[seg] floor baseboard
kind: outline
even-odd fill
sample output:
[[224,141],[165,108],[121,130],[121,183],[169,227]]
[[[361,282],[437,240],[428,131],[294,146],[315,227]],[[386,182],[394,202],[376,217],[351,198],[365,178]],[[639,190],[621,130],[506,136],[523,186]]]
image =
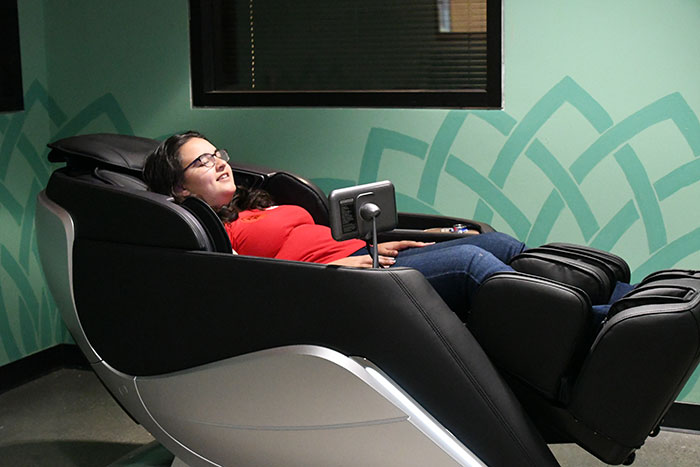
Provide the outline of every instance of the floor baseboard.
[[4,365],[0,367],[0,394],[6,391],[14,388],[59,369],[64,368],[89,368],[88,362],[80,351],[77,345],[71,344],[59,344]]
[[700,405],[696,404],[681,402],[675,402],[668,411],[661,424],[662,428],[676,429],[686,431],[691,431],[700,433]]

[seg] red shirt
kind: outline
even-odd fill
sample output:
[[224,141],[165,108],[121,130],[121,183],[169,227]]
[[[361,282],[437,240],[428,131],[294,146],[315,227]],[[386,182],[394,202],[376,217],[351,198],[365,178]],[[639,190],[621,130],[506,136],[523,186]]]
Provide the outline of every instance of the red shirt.
[[329,227],[315,224],[310,214],[301,207],[293,205],[280,205],[261,210],[255,209],[240,212],[238,219],[225,225],[233,248],[238,254],[319,263],[328,263],[349,256],[366,245],[364,241],[355,239],[340,242],[333,240]]

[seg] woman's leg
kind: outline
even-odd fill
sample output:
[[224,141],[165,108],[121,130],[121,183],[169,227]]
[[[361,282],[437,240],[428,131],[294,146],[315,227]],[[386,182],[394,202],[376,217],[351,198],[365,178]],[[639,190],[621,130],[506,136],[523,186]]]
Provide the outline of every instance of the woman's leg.
[[470,236],[471,240],[469,244],[477,246],[491,253],[501,261],[507,264],[515,256],[523,252],[527,247],[524,243],[502,232],[490,232],[482,234]]
[[445,248],[451,248],[457,245],[474,245],[490,253],[503,263],[509,263],[512,258],[526,249],[526,245],[518,240],[506,234],[499,232],[490,232],[485,234],[463,236],[463,238],[441,242],[421,248],[415,248],[401,252],[401,255],[406,256],[423,253],[428,251],[439,250]]
[[504,271],[512,271],[512,269],[490,253],[474,245],[456,243],[450,246],[445,246],[435,249],[429,247],[413,249],[407,256],[404,251],[399,253],[394,266],[414,268],[423,274],[451,309],[463,319],[470,306],[471,300],[483,282],[494,273]]
[[625,295],[636,287],[636,284],[630,284],[617,281],[608,303],[612,304],[619,300]]

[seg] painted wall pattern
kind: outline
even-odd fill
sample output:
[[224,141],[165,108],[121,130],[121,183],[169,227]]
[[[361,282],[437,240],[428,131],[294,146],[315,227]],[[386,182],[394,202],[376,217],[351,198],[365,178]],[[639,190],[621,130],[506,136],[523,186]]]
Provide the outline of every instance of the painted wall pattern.
[[[471,218],[490,223],[496,213],[504,220],[517,238],[531,245],[539,245],[551,240],[549,234],[564,210],[569,210],[588,245],[610,251],[625,233],[637,222],[643,223],[648,245],[648,259],[633,271],[633,277],[639,279],[656,270],[671,267],[682,259],[700,250],[700,226],[695,226],[684,236],[671,240],[667,233],[660,202],[672,196],[681,189],[700,181],[700,159],[694,159],[670,170],[660,178],[652,180],[640,159],[628,143],[630,139],[658,123],[669,121],[675,125],[695,157],[700,156],[700,121],[680,93],[674,93],[653,102],[616,124],[601,104],[569,77],[565,77],[535,104],[520,121],[504,112],[474,111],[453,111],[448,113],[434,139],[427,142],[399,132],[377,127],[371,129],[364,151],[358,180],[314,179],[324,190],[355,183],[365,183],[377,180],[380,163],[386,150],[398,151],[424,161],[417,197],[399,194],[402,210],[440,213],[439,206],[435,206],[436,194],[442,176],[448,174],[481,197]],[[538,131],[566,102],[574,107],[599,134],[569,167],[565,167],[537,136]],[[611,156],[621,168],[629,188],[629,198],[614,216],[604,224],[600,222],[580,188],[582,182],[595,176],[594,168]],[[450,152],[456,136],[469,116],[482,119],[504,136],[504,143],[493,159],[491,170],[485,174],[480,173],[466,160]],[[552,185],[551,192],[534,219],[528,218],[518,206],[518,199],[509,196],[503,187],[519,159],[525,157],[535,164]]]
[[[424,141],[409,134],[379,127],[370,128],[356,181],[327,178],[314,179],[324,190],[377,180],[382,159],[388,150],[400,152],[424,162],[416,196],[398,193],[399,202],[402,210],[440,213],[436,193],[443,177],[450,176],[479,197],[473,218],[491,223],[497,213],[518,238],[532,245],[547,242],[554,226],[565,211],[569,211],[587,244],[609,251],[627,230],[639,222],[643,223],[649,257],[632,273],[637,280],[652,271],[675,266],[678,261],[700,250],[700,226],[690,225],[687,233],[677,238],[669,238],[660,203],[683,188],[700,182],[700,159],[692,159],[653,180],[630,144],[630,139],[660,122],[672,122],[694,156],[700,156],[700,121],[680,93],[673,93],[647,105],[616,123],[601,104],[569,77],[565,77],[536,103],[520,121],[503,111],[453,111],[448,113],[432,141]],[[98,118],[107,119],[109,127],[101,130],[134,135],[128,119],[112,94],[104,94],[71,117],[65,114],[40,83],[35,81],[26,92],[26,112],[0,116],[0,214],[3,220],[0,254],[0,364],[15,360],[33,352],[70,339],[40,274],[33,220],[36,195],[44,187],[53,168],[46,158],[48,151],[41,142],[32,142],[23,132],[26,119],[34,112],[45,112],[56,130],[50,140],[78,134]],[[565,103],[571,105],[595,131],[597,138],[566,168],[538,136],[538,132]],[[611,219],[602,224],[580,187],[582,182],[596,177],[596,166],[611,157],[622,170],[629,189],[629,198]],[[503,146],[492,158],[493,163],[488,173],[481,173],[468,161],[452,152],[453,142],[469,117],[481,119],[503,136]],[[509,197],[504,185],[523,157],[534,164],[551,184],[550,194],[534,218],[528,217],[515,197]],[[697,370],[681,396],[682,400],[697,383],[700,374]]]
[[0,272],[0,365],[7,363],[62,342],[70,342],[70,338],[46,285],[40,267],[36,238],[34,231],[34,217],[37,195],[45,186],[54,167],[48,162],[46,141],[32,141],[25,130],[35,113],[43,113],[57,129],[51,141],[76,134],[96,119],[106,117],[114,128],[104,130],[127,134],[134,134],[120,107],[110,93],[97,99],[73,117],[69,118],[47,92],[46,88],[36,80],[28,88],[25,97],[25,111],[9,114],[0,114]]

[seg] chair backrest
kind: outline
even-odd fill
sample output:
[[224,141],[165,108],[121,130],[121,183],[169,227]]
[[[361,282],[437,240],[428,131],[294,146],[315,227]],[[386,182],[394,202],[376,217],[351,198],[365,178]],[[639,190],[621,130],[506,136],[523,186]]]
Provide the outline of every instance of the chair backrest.
[[220,219],[210,206],[200,198],[192,197],[187,197],[181,204],[197,218],[204,228],[208,236],[214,251],[225,253],[232,253],[232,248],[231,243],[227,233]]
[[45,191],[50,199],[68,212],[77,226],[77,234],[79,238],[127,244],[206,251],[215,251],[210,235],[202,222],[189,210],[173,202],[170,197],[147,191],[108,185],[92,178],[72,176],[67,168],[54,172]]
[[52,150],[49,155],[49,162],[66,162],[69,167],[78,168],[87,168],[91,170],[97,167],[107,169],[114,172],[131,175],[140,179],[146,157],[157,148],[159,142],[152,139],[126,135],[101,133],[103,134],[89,134],[69,137],[47,144]]
[[97,179],[107,184],[124,188],[130,188],[136,190],[148,191],[148,188],[145,182],[136,176],[114,171],[112,170],[101,168],[95,168],[92,175]]
[[[148,190],[142,176],[145,158],[157,148],[159,141],[152,139],[127,135],[101,133],[75,136],[62,139],[48,145],[52,150],[49,155],[50,162],[65,162],[73,174],[83,172],[86,178],[93,178],[109,185],[137,190]],[[276,204],[294,204],[305,208],[317,224],[329,225],[328,202],[325,193],[312,182],[295,174],[252,165],[230,162],[236,183],[251,188],[260,188],[269,192]],[[203,210],[194,207],[196,215]],[[209,213],[204,213],[205,219],[210,219]]]
[[311,181],[292,173],[268,169],[263,167],[247,165],[248,164],[231,163],[236,183],[252,188],[259,188],[269,192],[276,204],[292,204],[300,206],[308,211],[316,224],[329,226],[329,212],[327,195]]

